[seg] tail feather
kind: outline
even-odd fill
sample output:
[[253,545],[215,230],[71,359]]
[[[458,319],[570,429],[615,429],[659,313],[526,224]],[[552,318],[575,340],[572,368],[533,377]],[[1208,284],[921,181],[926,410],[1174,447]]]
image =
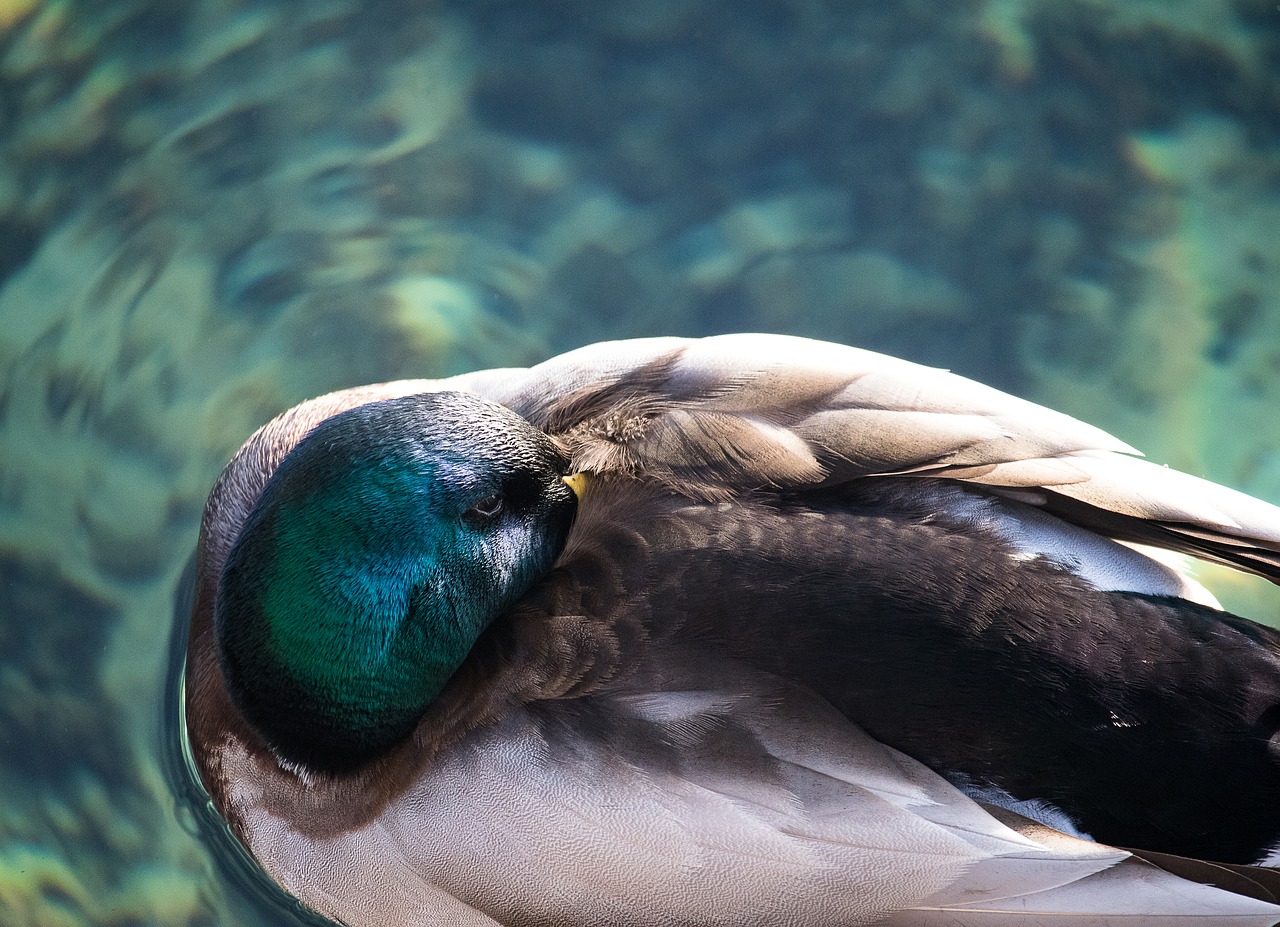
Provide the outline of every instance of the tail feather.
[[[979,897],[949,888],[881,922],[882,927],[1024,927],[1029,924],[1069,927],[1207,927],[1226,924],[1241,927],[1272,927],[1280,923],[1280,870],[1223,864],[1140,850],[1110,866],[1056,886],[1005,897],[986,892]],[[1057,856],[1113,850],[1070,836],[998,806],[979,801],[984,810],[1016,832]],[[997,865],[1016,862],[1007,857],[987,861]],[[963,888],[973,888],[976,881],[966,878]]]
[[1030,924],[1069,927],[1212,927],[1227,925],[1242,927],[1274,927],[1280,920],[1280,906],[1210,885],[1189,882],[1135,855],[1110,868],[1064,886],[994,902],[983,899],[965,903],[922,904],[897,913],[882,923],[883,927],[1025,927]]

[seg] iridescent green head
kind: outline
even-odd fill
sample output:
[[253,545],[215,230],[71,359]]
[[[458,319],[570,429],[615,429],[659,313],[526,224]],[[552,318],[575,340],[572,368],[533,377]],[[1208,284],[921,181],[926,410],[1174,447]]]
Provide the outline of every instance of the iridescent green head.
[[340,770],[370,759],[407,737],[488,624],[547,573],[562,549],[575,512],[576,498],[562,478],[567,463],[546,436],[508,409],[468,394],[445,392],[397,398],[354,408],[322,422],[285,457],[251,512],[230,553],[219,582],[214,618],[221,659],[232,698],[246,717],[282,757],[315,769]]

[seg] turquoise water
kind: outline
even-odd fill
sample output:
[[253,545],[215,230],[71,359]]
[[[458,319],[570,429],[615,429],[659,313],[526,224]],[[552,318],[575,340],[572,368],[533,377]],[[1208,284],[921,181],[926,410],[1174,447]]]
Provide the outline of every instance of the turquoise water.
[[[951,368],[1104,425],[1158,459],[1280,503],[1280,12],[1271,0],[984,0],[937,2],[353,2],[0,0],[0,796],[0,922],[15,925],[281,923],[275,911],[166,779],[166,673],[174,598],[208,488],[228,456],[261,421],[309,395],[356,383],[524,363],[604,337],[767,330],[832,338]],[[1255,588],[1213,575],[1229,603],[1266,618]]]

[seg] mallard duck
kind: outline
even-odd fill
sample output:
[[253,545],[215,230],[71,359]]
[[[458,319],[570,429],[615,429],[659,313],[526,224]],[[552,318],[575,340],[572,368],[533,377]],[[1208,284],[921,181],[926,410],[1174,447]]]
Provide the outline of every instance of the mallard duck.
[[348,925],[753,925],[1272,924],[1280,919],[1274,863],[1280,836],[1280,633],[1229,614],[1162,548],[1280,580],[1280,509],[1144,460],[1104,431],[957,376],[855,348],[784,336],[746,335],[621,341],[585,347],[532,367],[346,389],[299,405],[259,429],[226,467],[209,497],[200,534],[186,673],[186,721],[193,763],[217,810],[272,880],[315,911]]

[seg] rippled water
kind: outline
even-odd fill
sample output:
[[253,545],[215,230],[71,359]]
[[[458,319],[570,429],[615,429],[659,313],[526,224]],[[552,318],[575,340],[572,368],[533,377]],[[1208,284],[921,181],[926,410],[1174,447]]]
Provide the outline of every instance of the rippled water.
[[[167,784],[166,669],[174,597],[208,489],[224,461],[257,424],[303,397],[354,383],[526,363],[601,337],[779,330],[851,342],[961,371],[1109,427],[1156,459],[1280,501],[1280,15],[1271,0],[994,0],[867,3],[576,0],[525,2],[0,0],[0,796],[0,922],[26,925],[280,923],[239,864]],[[1271,607],[1232,582],[1223,597],[1264,618]]]

